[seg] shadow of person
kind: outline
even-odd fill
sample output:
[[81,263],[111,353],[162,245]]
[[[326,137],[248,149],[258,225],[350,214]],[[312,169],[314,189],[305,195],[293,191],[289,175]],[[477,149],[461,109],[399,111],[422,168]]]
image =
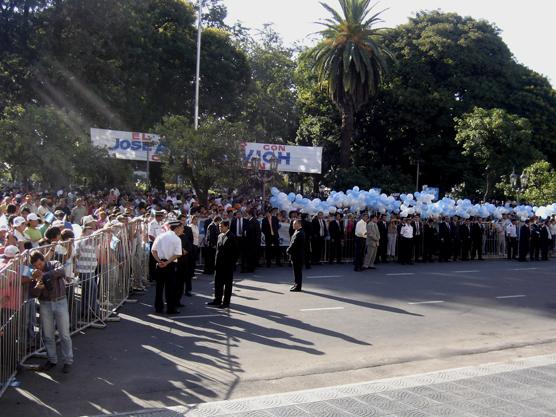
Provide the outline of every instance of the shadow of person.
[[[326,328],[316,326],[291,317],[285,314],[267,310],[259,309],[253,307],[242,305],[236,305],[234,309],[250,315],[256,316],[270,320],[282,325],[311,332],[341,339],[354,344],[372,346],[370,343],[360,340],[339,332]],[[267,331],[271,330],[268,328],[263,328]]]
[[303,290],[304,293],[307,294],[329,299],[341,302],[355,305],[366,308],[377,310],[384,311],[397,314],[402,314],[409,315],[417,317],[424,317],[422,314],[413,313],[403,309],[395,307],[356,300],[348,298],[336,296],[329,294],[319,293],[319,292]]

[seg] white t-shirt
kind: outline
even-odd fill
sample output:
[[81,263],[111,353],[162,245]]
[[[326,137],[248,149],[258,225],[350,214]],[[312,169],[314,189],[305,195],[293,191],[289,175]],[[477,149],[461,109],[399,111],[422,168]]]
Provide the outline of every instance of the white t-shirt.
[[151,250],[157,252],[159,259],[165,259],[167,260],[174,256],[178,256],[182,254],[182,245],[181,240],[174,231],[168,231],[159,235],[155,240],[152,246]]
[[367,223],[362,219],[357,222],[355,230],[355,236],[362,238],[366,238],[367,234]]
[[149,236],[153,236],[155,238],[157,237],[163,232],[161,224],[157,221],[156,220],[152,220],[149,224],[148,229],[148,234]]
[[407,238],[413,238],[413,228],[412,226],[408,224],[404,224],[401,228],[400,233],[402,237]]

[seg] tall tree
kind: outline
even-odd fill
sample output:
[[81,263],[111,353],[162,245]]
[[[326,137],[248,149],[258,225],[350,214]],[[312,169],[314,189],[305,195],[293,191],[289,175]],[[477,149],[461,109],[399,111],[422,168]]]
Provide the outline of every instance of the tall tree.
[[241,141],[244,141],[246,131],[244,125],[240,123],[232,123],[222,119],[208,118],[201,121],[198,130],[194,130],[186,117],[178,115],[171,115],[163,118],[162,122],[156,127],[156,131],[161,135],[168,150],[167,154],[163,156],[163,163],[166,179],[170,182],[174,182],[177,176],[182,176],[193,188],[201,201],[207,202],[209,191],[214,187],[236,187],[242,180],[240,173],[242,166]]
[[376,94],[386,71],[386,58],[390,53],[379,43],[384,30],[375,26],[382,21],[380,17],[381,12],[372,14],[371,0],[339,0],[343,16],[325,3],[320,4],[332,15],[322,23],[326,27],[320,33],[324,39],[313,49],[314,63],[313,69],[318,75],[319,81],[326,84],[330,96],[332,100],[340,110],[342,119],[340,154],[340,165],[344,168],[348,168],[351,160],[351,146],[354,129],[354,114]]
[[488,198],[491,192],[492,180],[498,178],[514,169],[520,169],[526,166],[540,156],[539,152],[532,146],[532,129],[528,120],[509,113],[502,109],[494,109],[488,110],[481,108],[476,108],[456,120],[456,141],[462,146],[464,155],[471,157],[480,163],[485,170],[486,182],[484,194],[484,200]]

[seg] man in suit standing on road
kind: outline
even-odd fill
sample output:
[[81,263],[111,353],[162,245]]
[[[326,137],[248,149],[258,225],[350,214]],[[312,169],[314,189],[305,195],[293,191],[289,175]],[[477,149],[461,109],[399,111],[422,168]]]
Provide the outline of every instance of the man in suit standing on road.
[[289,246],[286,251],[289,256],[290,256],[293,268],[295,284],[289,290],[293,292],[300,292],[302,289],[302,273],[305,260],[305,234],[302,227],[302,222],[296,219],[293,223],[293,227],[295,231],[293,235]]
[[217,244],[215,262],[215,283],[214,300],[206,305],[223,308],[229,308],[232,294],[233,276],[235,266],[238,256],[238,252],[235,237],[230,230],[230,222],[227,220],[222,220],[219,225],[220,233]]
[[342,264],[342,243],[344,236],[344,226],[342,218],[342,214],[337,212],[335,215],[335,219],[332,219],[329,224],[328,227],[330,238],[330,247],[329,262],[330,264],[334,263],[334,258],[338,264]]

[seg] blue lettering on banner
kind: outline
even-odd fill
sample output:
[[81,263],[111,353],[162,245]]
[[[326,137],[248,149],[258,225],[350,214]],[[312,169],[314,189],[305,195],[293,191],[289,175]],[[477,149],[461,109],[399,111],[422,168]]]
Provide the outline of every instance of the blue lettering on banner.
[[259,157],[265,163],[269,163],[272,155],[276,156],[279,165],[291,165],[291,152],[277,152],[277,154],[271,151],[268,151],[263,153],[259,150],[254,150],[252,149],[245,153],[244,160],[249,161],[255,156]]
[[164,153],[166,149],[165,145],[159,143],[156,148],[149,146],[144,143],[140,141],[131,141],[126,139],[122,140],[116,137],[116,141],[113,147],[107,149],[110,151],[127,150],[148,152],[152,152],[155,154],[159,154]]

